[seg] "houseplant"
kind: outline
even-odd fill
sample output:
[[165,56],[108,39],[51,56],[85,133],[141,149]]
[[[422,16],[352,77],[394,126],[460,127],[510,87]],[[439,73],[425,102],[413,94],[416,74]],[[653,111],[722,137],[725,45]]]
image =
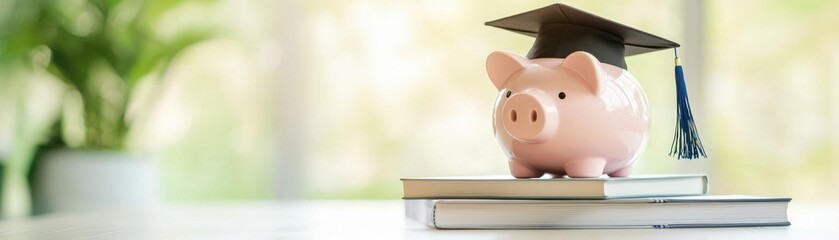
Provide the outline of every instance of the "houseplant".
[[[159,92],[160,81],[170,62],[183,50],[196,43],[210,38],[214,33],[214,27],[205,25],[177,26],[178,22],[166,21],[165,17],[169,10],[191,1],[179,0],[120,1],[92,0],[71,1],[29,0],[12,0],[7,16],[0,19],[0,57],[7,61],[20,61],[32,69],[45,71],[66,86],[60,92],[61,108],[41,141],[31,147],[30,182],[36,211],[75,210],[98,206],[133,204],[137,196],[117,196],[134,192],[125,190],[140,187],[153,187],[155,164],[146,156],[127,152],[126,140],[131,132],[132,122],[146,113],[145,109],[154,106],[155,93]],[[144,81],[152,86],[151,96],[140,98],[135,95],[137,86]],[[175,31],[160,32],[161,25]]]

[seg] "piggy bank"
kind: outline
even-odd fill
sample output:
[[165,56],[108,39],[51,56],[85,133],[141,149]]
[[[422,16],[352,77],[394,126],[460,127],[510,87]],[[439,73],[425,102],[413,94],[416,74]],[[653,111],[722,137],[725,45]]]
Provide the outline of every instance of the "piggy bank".
[[604,174],[614,177],[627,177],[646,146],[650,119],[646,96],[636,79],[627,71],[619,67],[599,62],[593,55],[579,50],[564,58],[539,58],[530,60],[508,52],[494,52],[488,56],[486,66],[489,77],[499,91],[493,115],[494,133],[501,147],[509,158],[510,173],[517,178],[537,178],[547,173],[557,177],[598,177]]

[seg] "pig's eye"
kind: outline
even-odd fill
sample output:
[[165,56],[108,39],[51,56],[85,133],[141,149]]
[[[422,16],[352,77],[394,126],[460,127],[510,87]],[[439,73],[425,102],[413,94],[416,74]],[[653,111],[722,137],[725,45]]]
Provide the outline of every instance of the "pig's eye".
[[505,95],[508,99],[511,95],[511,91],[507,91]]
[[566,94],[564,92],[560,92],[558,95],[559,99],[564,99],[566,98]]

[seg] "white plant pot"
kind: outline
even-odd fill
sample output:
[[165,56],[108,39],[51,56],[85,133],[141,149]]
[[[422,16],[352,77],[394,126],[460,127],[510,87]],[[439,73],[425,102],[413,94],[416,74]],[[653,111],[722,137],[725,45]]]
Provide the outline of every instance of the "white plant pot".
[[99,151],[65,150],[51,150],[43,154],[36,166],[32,190],[35,204],[35,209],[38,213],[91,211],[113,209],[127,209],[146,208],[158,204],[161,198],[156,161],[149,156],[132,154],[115,151]]

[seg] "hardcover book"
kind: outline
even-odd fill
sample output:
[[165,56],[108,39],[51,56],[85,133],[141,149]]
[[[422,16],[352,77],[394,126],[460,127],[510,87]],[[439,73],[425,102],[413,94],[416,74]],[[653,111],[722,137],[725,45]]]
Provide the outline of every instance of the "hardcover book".
[[788,226],[787,209],[790,198],[781,198],[742,196],[693,196],[685,197],[619,199],[601,200],[511,200],[489,199],[443,199],[437,200],[425,199],[405,200],[406,216],[435,228],[446,229],[522,229],[545,228],[657,228],[726,227],[769,226]]
[[483,199],[487,198],[496,199],[607,199],[637,197],[654,197],[704,195],[708,190],[708,178],[704,175],[640,175],[631,177],[613,178],[552,178],[518,179],[507,176],[451,177],[419,178],[403,178],[403,199],[471,199],[476,198]]

